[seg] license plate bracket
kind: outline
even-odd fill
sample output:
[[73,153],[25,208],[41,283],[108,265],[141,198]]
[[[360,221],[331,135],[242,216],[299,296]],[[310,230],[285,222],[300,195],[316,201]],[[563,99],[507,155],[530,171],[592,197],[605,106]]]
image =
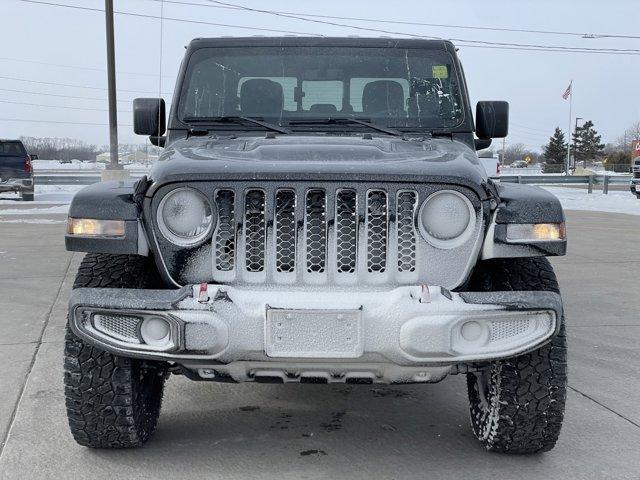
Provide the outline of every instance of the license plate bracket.
[[265,325],[265,349],[267,356],[287,358],[297,357],[304,358],[359,358],[363,353],[363,343],[362,314],[361,310],[331,310],[313,309],[305,310],[275,309],[271,308],[267,310]]

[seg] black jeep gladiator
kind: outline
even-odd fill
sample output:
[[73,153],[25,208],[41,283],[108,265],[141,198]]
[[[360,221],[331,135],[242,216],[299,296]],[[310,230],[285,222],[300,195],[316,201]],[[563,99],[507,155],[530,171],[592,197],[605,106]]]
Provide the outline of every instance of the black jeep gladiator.
[[38,159],[36,155],[28,155],[23,143],[19,140],[4,140],[0,139],[0,193],[7,192],[18,192],[24,201],[34,201],[34,186],[32,160]]
[[163,99],[134,100],[134,129],[165,149],[148,178],[129,182],[107,182],[89,186],[77,193],[70,207],[66,245],[69,250],[88,252],[79,269],[69,307],[64,383],[69,424],[78,444],[102,449],[144,445],[157,426],[165,380],[171,374],[219,382],[383,383],[390,384],[438,382],[450,374],[466,374],[473,432],[488,450],[522,454],[550,450],[558,438],[564,413],[566,389],[566,344],[562,303],[556,278],[546,257],[566,253],[564,214],[556,198],[538,187],[497,183],[488,178],[475,152],[507,134],[508,104],[498,101],[479,102],[473,117],[462,68],[451,42],[402,39],[255,37],[196,39],[186,48],[166,129]]

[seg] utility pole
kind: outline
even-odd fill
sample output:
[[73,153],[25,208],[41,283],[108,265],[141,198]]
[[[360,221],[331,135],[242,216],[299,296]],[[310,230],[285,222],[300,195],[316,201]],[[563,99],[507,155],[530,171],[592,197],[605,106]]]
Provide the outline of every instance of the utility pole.
[[107,66],[108,88],[109,126],[110,148],[110,161],[102,175],[102,180],[108,180],[123,179],[127,177],[128,171],[123,168],[118,162],[118,142],[117,119],[116,80],[115,54],[114,21],[113,0],[105,0],[106,41],[107,47]]

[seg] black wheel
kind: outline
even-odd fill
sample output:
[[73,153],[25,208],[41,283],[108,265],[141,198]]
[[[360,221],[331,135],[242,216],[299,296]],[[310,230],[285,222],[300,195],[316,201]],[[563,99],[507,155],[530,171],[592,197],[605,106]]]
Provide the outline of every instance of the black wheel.
[[[142,446],[154,432],[158,421],[167,369],[164,363],[137,360],[113,355],[89,344],[77,337],[67,325],[64,355],[64,380],[66,407],[70,429],[75,441],[81,445],[94,448],[128,448]],[[154,288],[159,281],[154,265],[147,258],[129,255],[87,254],[80,265],[73,288],[87,287],[110,288]]]
[[22,192],[21,195],[22,200],[25,201],[34,201],[34,194],[33,192],[29,193]]
[[[549,451],[554,447],[559,436],[564,415],[567,383],[567,347],[563,317],[559,333],[548,343],[534,351],[512,358],[492,362],[479,372],[467,374],[467,382],[472,428],[476,436],[488,451],[519,454]],[[478,265],[469,285],[469,291],[551,291],[559,293],[557,281],[551,266],[546,258],[519,258],[515,259],[499,259],[482,262]]]

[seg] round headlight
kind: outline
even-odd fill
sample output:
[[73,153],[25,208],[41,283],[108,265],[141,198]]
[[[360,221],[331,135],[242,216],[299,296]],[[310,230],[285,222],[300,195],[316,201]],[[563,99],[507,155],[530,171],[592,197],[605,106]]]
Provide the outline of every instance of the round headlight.
[[462,244],[468,239],[475,226],[475,210],[467,197],[457,191],[449,190],[443,190],[432,194],[425,201],[420,210],[420,229],[426,240],[436,247],[441,248],[453,248]]
[[193,188],[179,188],[172,191],[163,197],[159,205],[157,219],[160,230],[164,237],[175,244],[186,246],[196,244],[205,238],[210,232],[213,222],[213,218],[211,205],[203,194]]

